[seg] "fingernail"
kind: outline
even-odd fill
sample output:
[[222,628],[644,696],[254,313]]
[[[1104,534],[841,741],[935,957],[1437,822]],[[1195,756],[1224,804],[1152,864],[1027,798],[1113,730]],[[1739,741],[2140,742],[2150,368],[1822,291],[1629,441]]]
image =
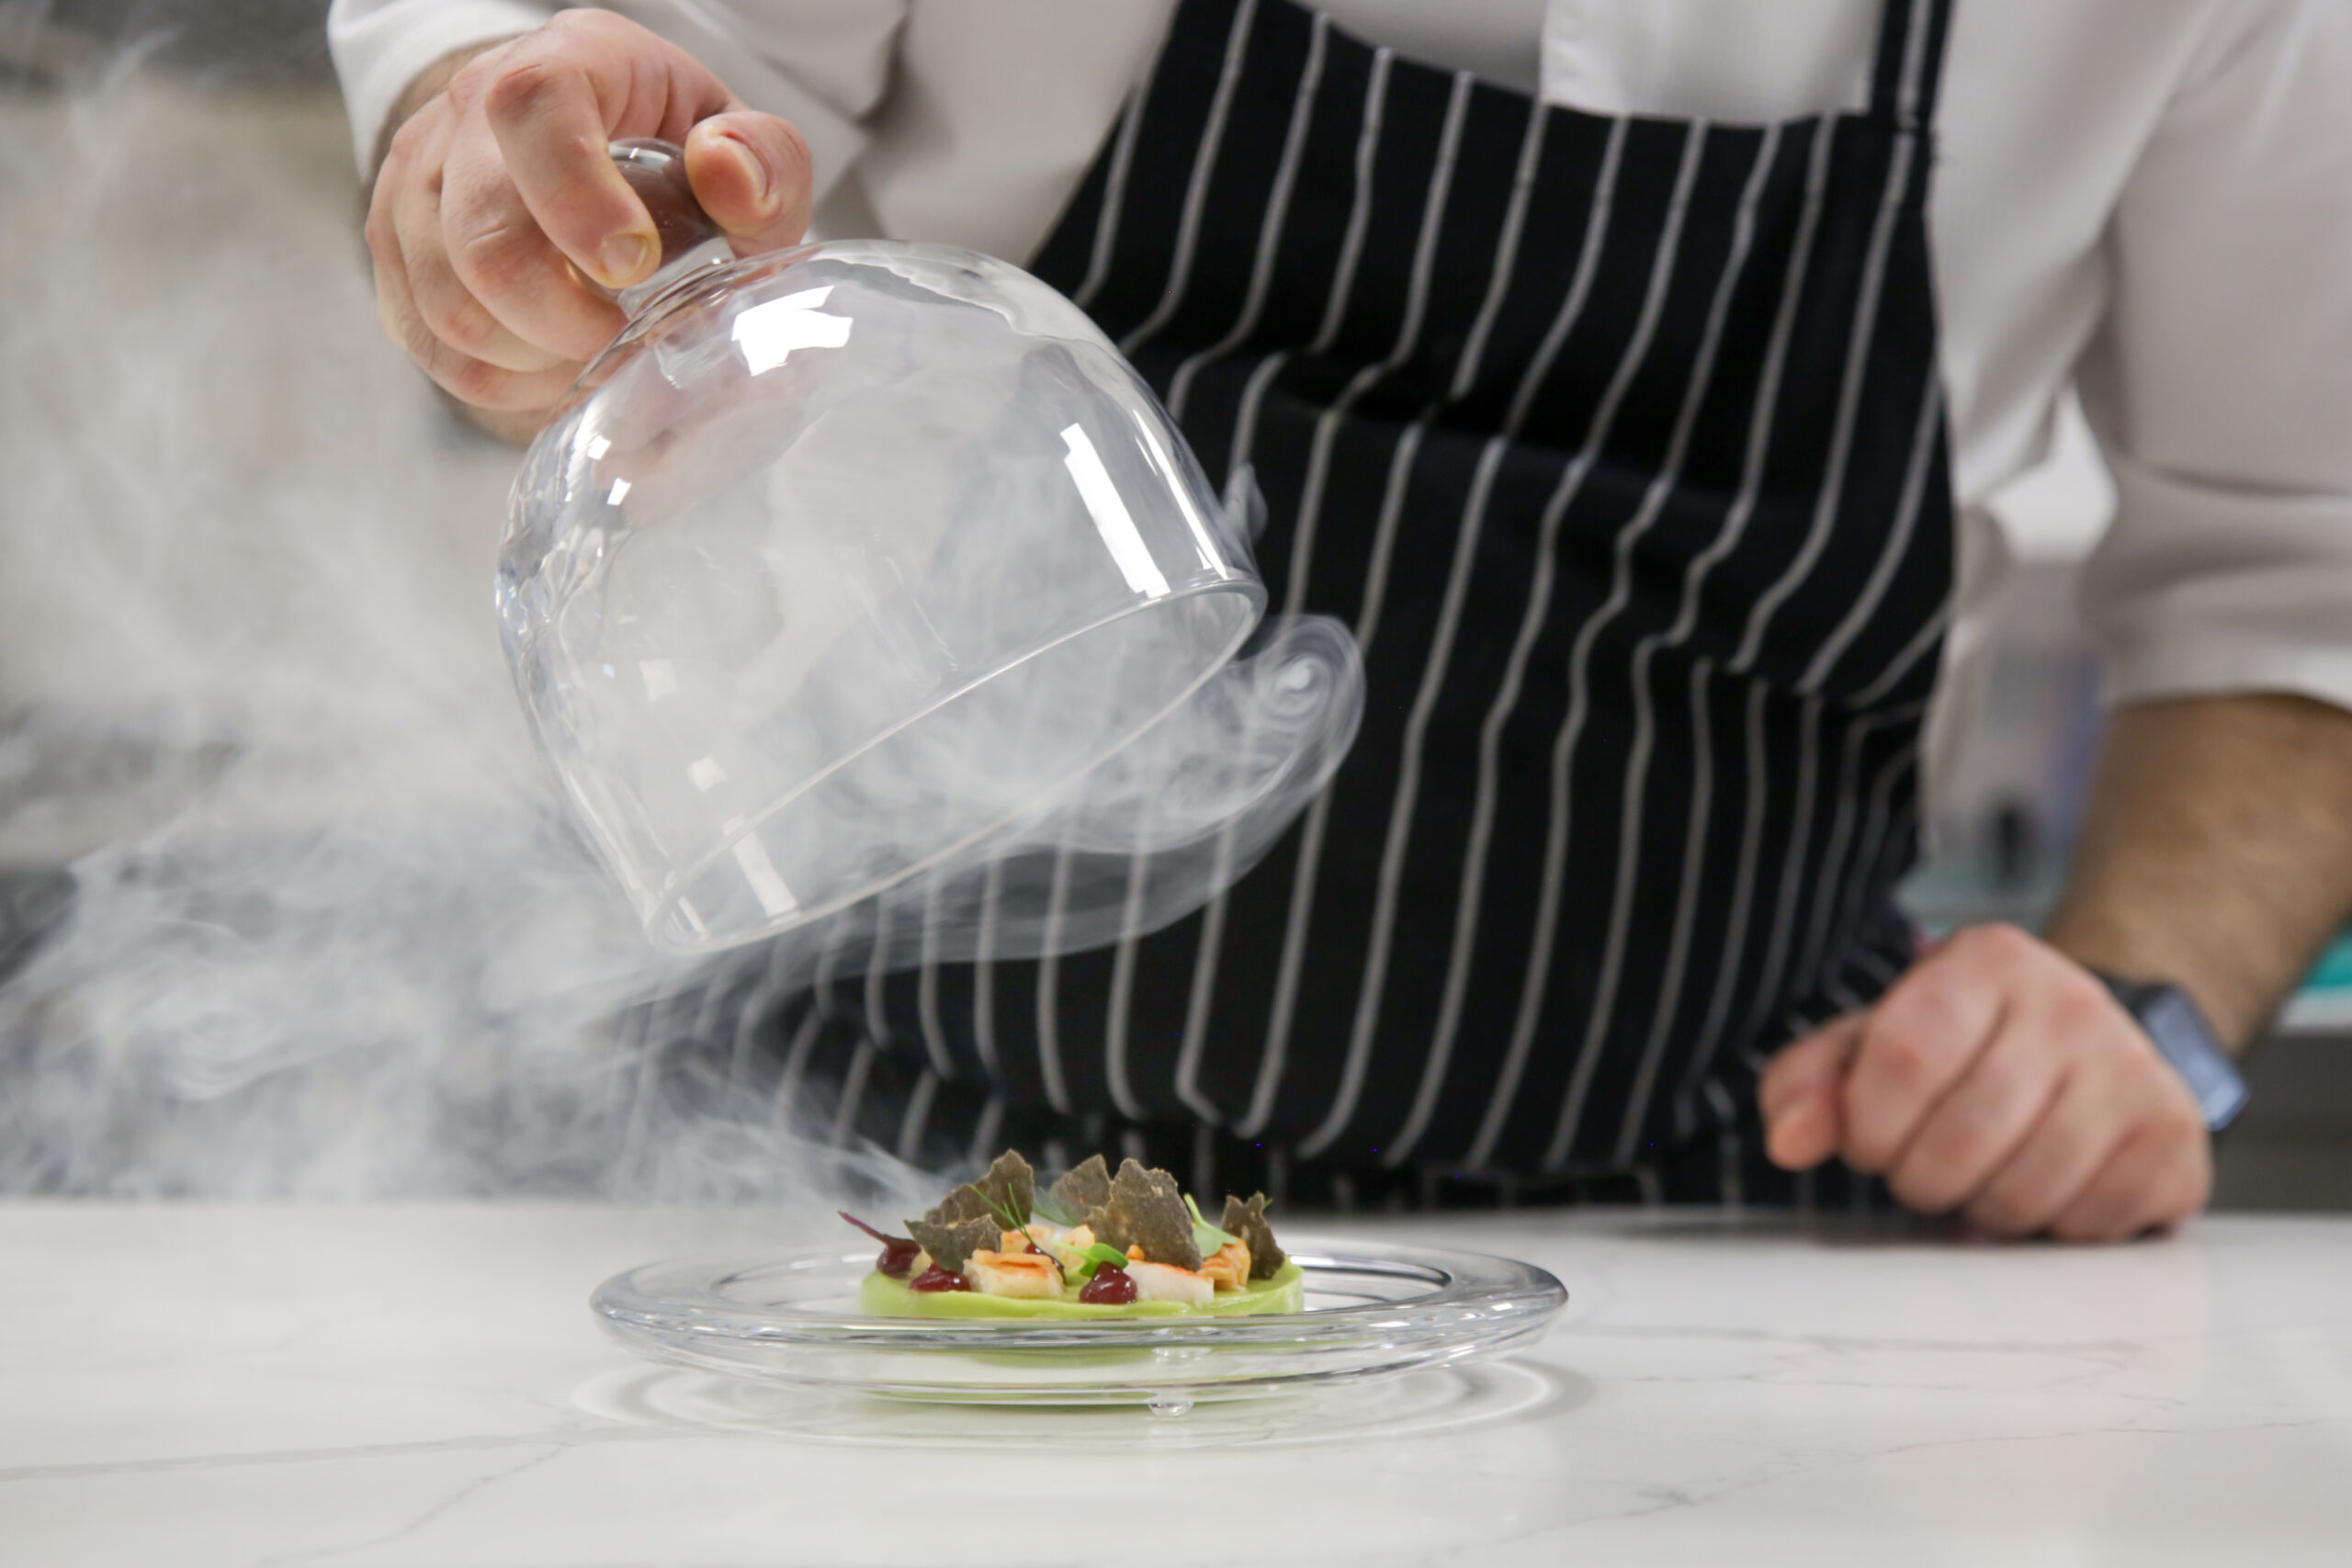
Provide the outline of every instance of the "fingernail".
[[650,236],[637,232],[622,232],[606,239],[598,254],[605,286],[612,288],[621,288],[638,280],[641,273],[647,270],[655,254],[655,243]]
[[729,136],[739,160],[746,168],[752,188],[754,205],[763,215],[773,211],[776,200],[772,179],[763,160],[747,145]]

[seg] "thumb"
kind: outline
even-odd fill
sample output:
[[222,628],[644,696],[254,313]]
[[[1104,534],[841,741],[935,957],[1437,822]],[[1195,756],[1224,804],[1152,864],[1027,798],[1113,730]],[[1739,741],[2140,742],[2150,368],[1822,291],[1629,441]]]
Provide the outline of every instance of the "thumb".
[[808,147],[796,129],[781,118],[738,108],[706,118],[695,125],[685,141],[686,171],[696,199],[709,217],[731,236],[738,254],[751,254],[797,244],[807,229],[811,201],[811,164]]
[[1767,1155],[1776,1164],[1790,1170],[1809,1168],[1832,1156],[1842,1141],[1839,1088],[1860,1041],[1868,1014],[1858,1012],[1845,1016],[1784,1048],[1771,1061],[1758,1084],[1759,1109],[1765,1121]]

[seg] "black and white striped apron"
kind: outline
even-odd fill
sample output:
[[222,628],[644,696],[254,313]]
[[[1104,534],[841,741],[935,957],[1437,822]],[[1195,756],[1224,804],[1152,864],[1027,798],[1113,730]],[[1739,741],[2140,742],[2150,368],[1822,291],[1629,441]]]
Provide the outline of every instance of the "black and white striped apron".
[[1891,894],[1915,853],[1919,727],[1936,671],[1952,558],[1951,508],[1926,219],[1931,122],[1950,0],[1887,0],[1868,110],[1756,127],[1582,113],[1366,45],[1289,0],[1182,0],[1156,62],[1033,267],[1086,308],[1161,394],[1213,476],[1252,464],[1269,505],[1259,557],[1275,605],[1347,619],[1365,653],[1369,691],[1361,739],[1330,788],[1259,867],[1199,915],[1095,953],[827,981],[789,1007],[729,998],[743,1039],[772,1032],[779,1096],[831,1096],[832,1134],[936,1161],[993,1149],[1143,1151],[1208,1190],[1261,1185],[1295,1201],[1559,1190],[1698,1199],[1788,1197],[1791,1185],[1756,1157],[1755,1073],[1793,1032],[1872,998],[1910,961],[1913,937]]

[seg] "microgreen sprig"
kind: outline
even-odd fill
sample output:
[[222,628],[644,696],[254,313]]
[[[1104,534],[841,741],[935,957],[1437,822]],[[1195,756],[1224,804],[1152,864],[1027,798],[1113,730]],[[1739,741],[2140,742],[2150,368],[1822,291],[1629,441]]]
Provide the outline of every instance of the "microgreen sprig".
[[976,1186],[972,1189],[978,1196],[991,1217],[998,1221],[1002,1229],[1016,1231],[1025,1231],[1025,1224],[1009,1203],[1001,1203],[989,1196],[985,1190]]
[[1106,1243],[1096,1242],[1091,1245],[1081,1255],[1080,1271],[1083,1278],[1091,1279],[1102,1266],[1124,1267],[1131,1260],[1125,1252]]
[[1238,1242],[1239,1238],[1204,1220],[1191,1194],[1184,1194],[1183,1202],[1193,1221],[1194,1245],[1204,1259],[1213,1256],[1226,1245]]

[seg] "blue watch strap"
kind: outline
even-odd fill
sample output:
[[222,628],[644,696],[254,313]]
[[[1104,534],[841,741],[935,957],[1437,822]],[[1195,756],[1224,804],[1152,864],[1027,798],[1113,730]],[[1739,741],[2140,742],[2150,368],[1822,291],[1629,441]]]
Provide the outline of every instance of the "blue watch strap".
[[2218,1132],[2238,1116],[2249,1096],[2244,1077],[2194,1000],[2176,985],[2123,980],[2101,974],[2098,976],[2188,1087],[2210,1130]]

